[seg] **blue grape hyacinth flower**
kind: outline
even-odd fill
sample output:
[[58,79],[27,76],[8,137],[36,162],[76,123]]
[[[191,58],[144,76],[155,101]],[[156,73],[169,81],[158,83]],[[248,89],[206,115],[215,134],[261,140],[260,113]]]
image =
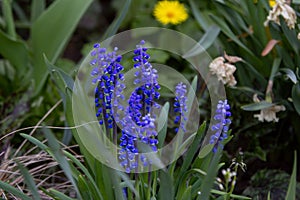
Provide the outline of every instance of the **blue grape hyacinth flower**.
[[183,119],[181,122],[179,127],[175,128],[175,132],[177,133],[180,129],[182,129],[184,133],[186,131],[185,127],[185,123],[187,119],[186,113],[187,111],[187,92],[186,85],[181,82],[177,84],[175,88],[175,97],[174,108],[174,112],[177,114],[174,121],[175,124],[179,124],[180,120]]
[[154,110],[160,107],[158,103],[156,102],[160,97],[157,70],[153,68],[149,61],[150,56],[147,53],[147,48],[144,47],[145,42],[141,41],[136,47],[133,53],[134,53],[133,61],[135,62],[134,66],[137,70],[135,73],[135,79],[133,84],[137,86],[128,99],[128,106],[124,110],[125,114],[123,119],[120,120],[123,127],[120,146],[119,157],[121,161],[121,165],[125,168],[128,173],[137,167],[139,159],[145,166],[151,165],[151,161],[144,156],[138,156],[139,151],[137,147],[137,142],[140,142],[149,145],[152,151],[157,152],[157,143],[158,145],[156,125],[155,123],[156,117]]
[[115,48],[113,52],[107,52],[105,48],[101,48],[99,44],[95,44],[91,55],[93,58],[90,64],[93,68],[91,74],[93,78],[92,82],[97,85],[95,92],[95,104],[97,108],[96,116],[99,120],[99,125],[105,124],[106,128],[111,129],[114,125],[114,119],[112,103],[112,98],[116,86],[122,87],[116,82],[119,80],[123,80],[125,76],[121,73],[124,67],[120,64],[122,57],[115,52],[119,49]]
[[[110,137],[112,132],[114,143],[119,144],[118,157],[121,166],[129,173],[138,168],[140,162],[146,167],[151,166],[152,161],[144,155],[139,154],[150,151],[157,152],[158,136],[156,120],[160,105],[157,103],[160,97],[160,86],[158,82],[158,71],[153,67],[149,61],[150,57],[147,52],[148,48],[144,47],[145,42],[142,40],[136,47],[133,53],[134,68],[136,69],[135,76],[133,83],[136,87],[131,93],[127,101],[128,105],[123,105],[121,100],[126,101],[123,93],[126,86],[124,83],[124,76],[122,72],[124,68],[121,64],[122,57],[117,54],[117,47],[111,52],[109,52],[99,44],[95,44],[91,53],[92,59],[89,64],[93,67],[91,74],[92,78],[92,83],[96,84],[95,93],[95,98],[96,116],[99,120],[100,126],[105,126],[106,134]],[[175,96],[174,111],[178,116],[174,119],[177,125],[180,121],[180,125],[175,132],[181,129],[185,132],[185,125],[187,118],[187,90],[186,85],[181,82],[175,87]],[[150,148],[142,149],[138,149],[138,144],[146,145]],[[117,123],[122,127],[121,134],[117,135],[118,130]],[[120,110],[123,114],[118,113]]]
[[217,105],[217,110],[216,108],[214,119],[216,122],[213,126],[212,124],[211,130],[215,132],[210,138],[209,144],[214,144],[213,152],[216,152],[218,148],[219,147],[223,148],[221,142],[228,137],[227,133],[228,133],[230,123],[231,125],[231,121],[229,118],[231,115],[230,109],[230,105],[228,104],[227,100],[221,101],[223,100],[220,100]]

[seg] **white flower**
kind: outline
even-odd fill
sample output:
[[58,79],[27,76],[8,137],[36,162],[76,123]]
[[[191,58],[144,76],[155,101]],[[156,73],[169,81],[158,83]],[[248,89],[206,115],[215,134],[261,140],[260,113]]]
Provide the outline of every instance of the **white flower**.
[[264,26],[268,26],[269,22],[272,21],[273,21],[279,25],[280,25],[280,20],[279,16],[281,15],[283,17],[289,28],[289,29],[293,29],[295,28],[296,20],[297,20],[295,11],[287,4],[285,0],[276,0],[276,4],[273,6],[272,10],[269,11],[269,14],[266,21],[264,22]]
[[259,121],[264,122],[264,120],[268,122],[274,121],[272,122],[278,122],[279,120],[280,119],[276,117],[276,113],[280,111],[284,111],[285,110],[285,106],[281,105],[273,105],[273,106],[263,109],[260,111],[260,114],[255,114],[254,117],[257,117]]
[[300,39],[300,33],[298,33],[297,38],[299,41]]
[[[258,120],[262,122],[266,121],[269,122],[273,121],[274,122],[278,122],[279,120],[280,119],[276,117],[276,113],[281,111],[285,111],[285,106],[281,105],[273,105],[273,106],[266,108],[262,109],[260,112],[260,114],[255,114],[254,117],[258,118]],[[253,97],[254,102],[259,102],[261,101],[257,98],[257,94],[256,93]]]
[[211,72],[217,76],[218,80],[222,81],[224,85],[225,84],[229,84],[227,85],[232,86],[236,85],[236,81],[233,75],[233,74],[236,70],[236,67],[233,65],[229,63],[225,63],[225,59],[222,57],[217,57],[210,63],[209,67]]

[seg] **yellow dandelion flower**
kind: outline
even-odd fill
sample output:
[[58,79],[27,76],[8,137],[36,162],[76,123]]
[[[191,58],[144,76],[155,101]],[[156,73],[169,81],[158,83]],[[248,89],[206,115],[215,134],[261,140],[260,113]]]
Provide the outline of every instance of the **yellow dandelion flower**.
[[276,4],[276,0],[269,0],[269,4],[271,8],[272,7]]
[[160,22],[165,25],[170,23],[173,24],[179,24],[185,21],[188,17],[187,11],[186,10],[183,4],[182,4],[177,1],[170,1],[162,0],[164,1],[159,1],[155,6],[154,11],[153,13],[155,18]]

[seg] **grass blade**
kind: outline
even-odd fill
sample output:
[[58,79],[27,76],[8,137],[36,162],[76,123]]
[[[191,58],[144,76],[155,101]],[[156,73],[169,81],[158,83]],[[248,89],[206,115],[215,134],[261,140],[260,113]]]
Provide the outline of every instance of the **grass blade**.
[[33,178],[28,171],[21,163],[17,162],[18,168],[19,168],[22,175],[23,175],[25,184],[26,184],[30,191],[32,195],[34,200],[41,200],[41,198],[38,192],[37,187],[33,179]]
[[81,169],[84,174],[88,179],[92,185],[94,190],[96,191],[97,195],[98,198],[96,199],[100,199],[103,200],[103,198],[92,176],[87,169],[78,159],[68,152],[67,151],[63,151],[66,156]]
[[140,199],[141,199],[139,195],[139,194],[135,188],[133,182],[132,184],[132,180],[127,176],[128,175],[120,171],[116,171],[116,172],[118,175],[124,182],[123,182],[125,186],[126,186],[133,192],[136,197],[137,200]]
[[269,76],[269,80],[272,80],[272,82],[274,78],[276,73],[278,72],[278,68],[279,68],[281,62],[281,58],[275,58],[273,62],[271,73],[270,78]]
[[199,197],[197,199],[205,200],[209,199],[210,192],[212,188],[214,182],[218,169],[218,167],[220,159],[222,152],[221,148],[218,148],[218,150],[214,155],[210,164],[209,168],[201,186],[201,190],[200,188],[201,194],[197,196]]
[[12,186],[7,183],[0,181],[0,188],[7,192],[11,193],[17,197],[21,198],[23,200],[33,200],[30,198],[21,191]]
[[54,196],[58,198],[56,199],[63,200],[76,200],[72,198],[71,198],[64,194],[54,189],[51,189],[49,190],[50,194],[54,195]]
[[50,62],[44,54],[44,61],[48,68],[49,72],[50,72],[53,79],[61,93],[65,94],[65,91],[67,87],[72,90],[73,88],[74,82],[73,78],[61,69],[57,67],[51,63]]
[[193,159],[197,152],[197,150],[199,147],[200,142],[204,133],[206,129],[206,122],[204,122],[200,127],[194,140],[192,144],[187,152],[186,156],[183,163],[180,171],[183,173],[188,169],[191,164]]
[[80,194],[76,183],[73,177],[72,176],[71,169],[68,162],[64,156],[60,149],[60,146],[53,134],[47,129],[43,129],[44,132],[47,139],[48,139],[48,143],[51,151],[53,154],[53,156],[55,159],[57,161],[67,177],[74,187],[80,200],[81,199],[82,199]]
[[46,5],[45,4],[45,0],[33,0],[31,6],[31,22],[33,22],[42,14],[44,10]]
[[[231,197],[235,199],[247,200],[251,200],[252,198],[244,196],[236,195],[234,194],[230,194],[230,198]],[[213,189],[212,188],[211,193],[220,195],[224,196],[228,194],[228,193],[221,191]],[[224,198],[225,197],[221,198],[224,199]]]
[[79,175],[78,178],[78,187],[83,199],[93,199],[91,195],[91,191],[88,184],[85,179],[82,175]]
[[210,26],[203,36],[199,42],[202,48],[199,48],[198,45],[194,48],[193,48],[184,55],[182,56],[186,58],[195,56],[196,55],[200,54],[206,50],[214,43],[218,36],[220,32],[220,28],[214,25],[212,26]]
[[263,109],[268,108],[274,105],[275,105],[275,104],[265,101],[260,101],[262,102],[248,104],[241,107],[241,109],[245,110],[246,111],[258,111]]
[[160,188],[158,192],[158,194],[159,200],[174,200],[174,191],[172,178],[166,171],[162,170],[160,170],[159,173],[160,184]]
[[294,161],[293,170],[290,180],[288,190],[286,195],[285,200],[295,200],[296,198],[296,186],[297,182],[296,178],[297,170],[297,153],[295,150],[294,157]]
[[122,22],[127,14],[128,11],[130,7],[131,1],[132,0],[126,0],[126,1],[122,7],[122,8],[118,16],[112,23],[107,30],[102,38],[102,40],[107,39],[107,38],[112,36],[117,33],[118,30]]
[[293,102],[295,109],[298,113],[300,116],[300,82],[299,82],[293,86],[292,89],[292,96]]
[[166,102],[162,109],[162,112],[166,112],[164,113],[163,113],[159,116],[158,121],[160,125],[162,121],[163,122],[161,126],[163,127],[161,129],[159,125],[158,127],[158,130],[160,130],[158,134],[158,140],[159,142],[157,147],[160,148],[162,148],[163,147],[167,132],[167,125],[168,127],[167,121],[168,117],[169,109],[170,106],[168,102]]
[[29,135],[21,133],[20,135],[32,143],[37,146],[41,149],[44,150],[48,149],[48,146],[47,146],[35,138]]
[[212,20],[207,16],[203,14],[205,13],[199,11],[196,4],[195,4],[194,0],[189,0],[189,3],[192,10],[192,12],[195,18],[198,23],[204,30],[208,30],[209,26],[212,24]]
[[184,193],[182,197],[182,199],[186,200],[184,199],[188,200],[186,199],[192,199],[192,196],[191,191],[192,187],[190,186],[189,186]]
[[2,3],[2,10],[4,18],[4,19],[6,22],[6,27],[8,35],[9,35],[14,39],[16,39],[16,34],[14,20],[12,12],[12,1],[7,0],[3,0]]

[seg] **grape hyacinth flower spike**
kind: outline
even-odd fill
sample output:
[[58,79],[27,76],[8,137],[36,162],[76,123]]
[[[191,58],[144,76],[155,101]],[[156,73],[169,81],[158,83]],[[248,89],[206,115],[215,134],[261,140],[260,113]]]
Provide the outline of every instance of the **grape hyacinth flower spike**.
[[227,117],[231,117],[230,106],[227,101],[228,100],[221,101],[223,100],[220,100],[217,105],[217,110],[216,108],[214,119],[216,122],[213,126],[212,124],[211,130],[215,132],[211,137],[209,142],[210,144],[214,144],[213,152],[215,153],[220,145],[221,148],[223,148],[221,142],[228,137],[227,133],[229,129],[229,125],[231,124],[231,120]]
[[135,62],[134,66],[137,70],[135,74],[134,84],[138,87],[132,92],[128,102],[128,106],[125,110],[125,116],[121,121],[123,127],[120,146],[119,157],[121,161],[121,165],[125,168],[128,173],[138,166],[138,159],[142,162],[144,166],[149,166],[152,162],[142,155],[138,158],[138,151],[136,143],[141,142],[148,145],[153,152],[157,152],[157,148],[158,140],[156,139],[157,133],[155,121],[156,117],[153,109],[159,108],[159,104],[155,101],[160,97],[158,80],[157,70],[152,67],[148,60],[150,57],[147,53],[147,48],[143,47],[146,42],[142,41],[135,47],[133,61]]
[[101,48],[99,44],[94,44],[94,50],[90,53],[93,58],[90,64],[93,68],[91,75],[94,79],[92,80],[93,84],[97,84],[95,91],[95,105],[97,108],[96,116],[98,117],[100,125],[105,124],[106,129],[112,129],[114,125],[114,120],[112,104],[112,98],[114,90],[118,80],[123,80],[124,77],[121,71],[125,68],[120,64],[122,57],[116,53],[117,49],[116,47],[113,52],[107,52],[105,48]]
[[187,92],[186,85],[181,82],[177,84],[175,88],[175,94],[174,111],[177,114],[175,118],[174,123],[177,124],[180,122],[180,119],[183,119],[180,124],[180,127],[176,128],[175,129],[176,134],[180,129],[182,129],[184,133],[186,131],[185,127],[185,123],[187,119],[186,113],[187,111]]

